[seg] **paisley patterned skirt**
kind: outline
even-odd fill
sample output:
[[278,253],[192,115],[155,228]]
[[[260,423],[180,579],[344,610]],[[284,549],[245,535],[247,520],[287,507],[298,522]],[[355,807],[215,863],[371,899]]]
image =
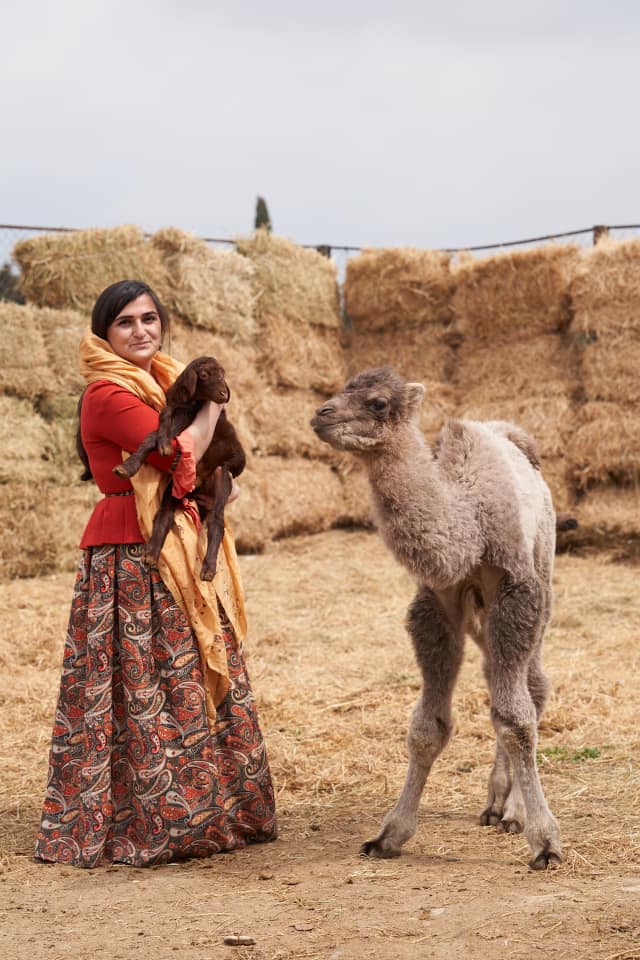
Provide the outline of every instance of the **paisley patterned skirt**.
[[83,555],[74,590],[51,748],[48,784],[35,851],[36,858],[87,867],[115,862],[141,866],[227,851],[276,837],[274,795],[266,754],[243,657],[231,624],[220,610],[227,651],[231,688],[218,710],[216,734],[208,729],[199,652],[189,624],[155,570],[141,561],[141,544],[87,548]]

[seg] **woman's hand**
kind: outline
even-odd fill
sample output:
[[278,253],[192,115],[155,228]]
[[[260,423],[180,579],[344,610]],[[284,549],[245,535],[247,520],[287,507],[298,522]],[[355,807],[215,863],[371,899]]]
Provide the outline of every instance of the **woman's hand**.
[[223,408],[222,406],[211,401],[206,401],[196,415],[192,423],[186,428],[185,432],[188,433],[193,441],[194,449],[194,455],[196,462],[199,462],[210,444],[218,419]]

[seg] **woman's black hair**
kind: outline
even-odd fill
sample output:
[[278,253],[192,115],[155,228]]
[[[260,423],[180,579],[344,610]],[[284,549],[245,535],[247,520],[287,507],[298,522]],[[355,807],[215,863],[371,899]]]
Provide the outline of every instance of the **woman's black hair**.
[[139,297],[146,294],[152,299],[160,319],[163,339],[169,330],[169,319],[167,311],[151,287],[139,280],[123,280],[112,284],[101,292],[94,305],[91,318],[91,329],[94,334],[102,339],[107,340],[107,332],[110,326],[126,305]]
[[[112,284],[103,290],[98,297],[93,308],[91,318],[91,327],[92,333],[102,339],[107,341],[107,331],[115,319],[128,304],[142,295],[148,295],[153,302],[160,318],[162,335],[163,339],[169,331],[169,317],[166,309],[150,286],[140,280],[123,280]],[[84,481],[92,479],[92,475],[87,454],[82,443],[80,427],[80,418],[83,395],[79,399],[77,412],[78,422],[76,437],[76,450],[84,468],[80,479]]]

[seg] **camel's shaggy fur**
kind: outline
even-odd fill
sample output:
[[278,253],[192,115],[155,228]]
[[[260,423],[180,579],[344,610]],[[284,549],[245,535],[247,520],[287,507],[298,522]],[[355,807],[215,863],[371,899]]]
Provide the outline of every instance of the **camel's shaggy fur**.
[[311,424],[320,438],[338,449],[352,451],[362,460],[368,474],[378,528],[388,547],[416,578],[418,589],[406,619],[423,677],[423,688],[414,712],[409,733],[409,766],[405,785],[398,802],[385,819],[377,837],[363,845],[361,853],[377,857],[395,857],[415,831],[418,807],[430,768],[452,733],[451,697],[462,659],[464,636],[468,632],[483,650],[485,674],[491,697],[491,716],[497,738],[495,762],[489,781],[488,800],[479,822],[510,832],[524,831],[532,853],[530,865],[538,870],[561,862],[559,828],[547,805],[536,768],[537,728],[549,687],[541,662],[542,638],[551,613],[556,520],[548,488],[541,475],[532,440],[511,423],[448,420],[432,449],[417,426],[417,413],[425,391],[421,384],[406,382],[388,367],[363,371],[317,410]]

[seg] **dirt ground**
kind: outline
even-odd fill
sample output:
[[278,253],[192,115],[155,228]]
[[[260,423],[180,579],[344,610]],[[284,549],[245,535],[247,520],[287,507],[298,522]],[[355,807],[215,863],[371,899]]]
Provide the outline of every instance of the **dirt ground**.
[[[249,610],[248,661],[278,792],[280,836],[276,842],[229,855],[144,870],[119,866],[89,870],[33,863],[31,855],[45,785],[47,754],[73,575],[7,582],[0,592],[0,658],[4,679],[0,693],[0,955],[8,960],[55,960],[100,957],[164,960],[178,954],[190,960],[215,956],[239,960],[471,958],[584,958],[610,960],[640,959],[640,786],[638,748],[640,603],[637,568],[602,556],[563,555],[556,561],[554,622],[547,636],[545,661],[555,688],[540,731],[539,756],[544,789],[562,830],[565,860],[560,870],[541,874],[528,871],[526,841],[477,826],[492,760],[493,740],[478,653],[470,644],[455,698],[458,731],[433,771],[424,795],[417,834],[398,861],[371,861],[357,857],[360,844],[371,836],[400,789],[405,772],[405,728],[420,685],[403,621],[413,585],[372,533],[335,531],[276,543],[264,555],[241,557]],[[225,946],[229,935],[252,937],[253,946]]]

